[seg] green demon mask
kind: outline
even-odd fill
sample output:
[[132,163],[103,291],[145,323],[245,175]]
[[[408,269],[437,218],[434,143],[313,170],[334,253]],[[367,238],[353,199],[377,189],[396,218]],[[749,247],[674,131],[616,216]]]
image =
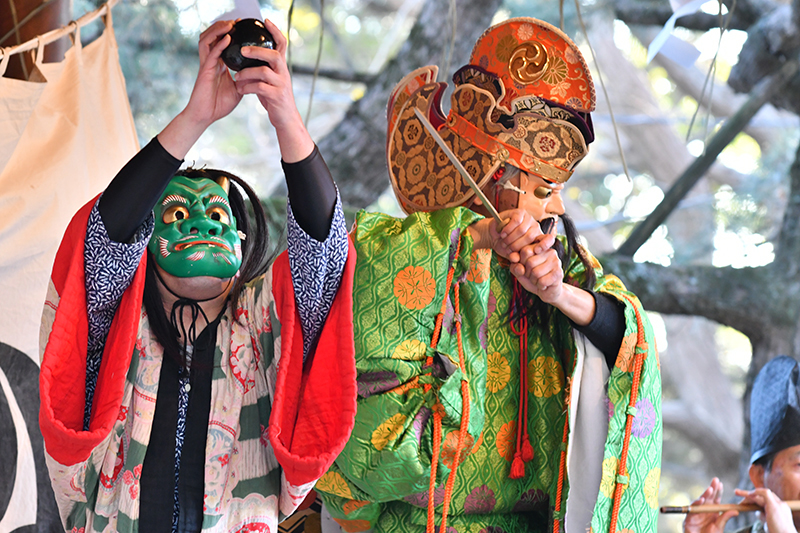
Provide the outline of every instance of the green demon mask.
[[241,242],[227,194],[221,186],[209,179],[193,179],[182,176],[175,176],[168,185],[161,199],[154,209],[155,217],[155,228],[149,244],[149,249],[155,258],[157,265],[170,274],[177,277],[211,276],[221,278],[230,278],[236,274],[241,264]]

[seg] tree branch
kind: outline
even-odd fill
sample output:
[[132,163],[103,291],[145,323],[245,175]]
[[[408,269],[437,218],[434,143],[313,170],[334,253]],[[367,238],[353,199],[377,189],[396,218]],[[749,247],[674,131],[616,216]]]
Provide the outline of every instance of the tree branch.
[[627,241],[617,251],[622,254],[632,256],[636,251],[668,217],[680,201],[699,180],[721,152],[747,124],[759,109],[776,93],[797,73],[800,66],[797,61],[790,61],[771,77],[761,81],[753,90],[751,95],[734,116],[730,117],[707,143],[704,153],[695,160],[675,182],[662,201],[650,215],[634,229]]
[[737,463],[740,452],[740,443],[728,440],[710,429],[714,421],[707,418],[708,412],[705,417],[692,405],[679,400],[664,400],[662,404],[662,416],[664,426],[672,429],[680,433],[703,450],[714,450],[714,454],[707,454],[706,458],[711,462],[709,470],[717,472]]
[[[640,2],[629,0],[622,0],[615,3],[614,8],[615,16],[627,24],[632,25],[648,25],[663,26],[674,12],[668,2]],[[703,13],[698,13],[678,18],[675,25],[694,30],[706,31],[720,26],[720,16]],[[738,8],[733,12],[728,28],[733,29],[746,30],[753,22]]]
[[605,270],[619,276],[630,290],[638,296],[646,309],[668,314],[697,315],[734,328],[749,336],[757,337],[768,325],[793,323],[794,318],[786,312],[798,306],[791,300],[798,297],[775,280],[783,278],[783,272],[773,267],[742,268],[702,266],[666,267],[649,263],[636,263],[632,260],[615,254],[601,259]]
[[[787,60],[796,59],[800,50],[800,28],[793,23],[794,11],[791,5],[783,5],[764,16],[748,30],[748,37],[740,53],[738,62],[732,69],[727,82],[736,92],[749,92],[759,81],[780,69]],[[800,90],[800,76],[795,76],[786,86],[784,90],[777,93],[769,101],[777,107],[788,109],[795,113],[800,113],[800,102],[795,96]]]
[[[328,68],[320,68],[317,76],[337,81],[370,84],[375,80],[376,76],[368,73],[348,71]],[[315,66],[305,65],[298,65],[296,64],[292,66],[293,75],[313,75],[315,70]]]
[[331,38],[335,44],[335,47],[339,55],[349,70],[353,71],[355,67],[352,59],[347,52],[347,48],[344,44],[336,28],[325,15],[323,12],[320,0],[312,0],[312,3],[315,9],[319,12],[322,25],[327,36]]
[[800,145],[789,173],[790,183],[789,199],[785,210],[778,241],[778,248],[776,254],[776,263],[780,264],[785,268],[786,276],[790,279],[797,279],[800,272]]

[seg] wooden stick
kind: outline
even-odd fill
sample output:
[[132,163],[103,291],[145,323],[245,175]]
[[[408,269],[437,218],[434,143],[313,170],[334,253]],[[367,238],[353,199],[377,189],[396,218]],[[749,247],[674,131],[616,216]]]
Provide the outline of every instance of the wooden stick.
[[502,220],[498,212],[462,164],[426,117],[422,114],[417,107],[414,111],[417,117],[434,140],[464,179],[473,190],[476,195],[482,202],[497,223],[498,230],[504,226],[507,221]]
[[[660,513],[665,514],[714,513],[724,512],[732,510],[743,512],[761,511],[763,508],[754,504],[705,504],[703,505],[675,506],[664,506],[660,508]],[[800,501],[785,501],[789,506],[791,511],[800,511]]]

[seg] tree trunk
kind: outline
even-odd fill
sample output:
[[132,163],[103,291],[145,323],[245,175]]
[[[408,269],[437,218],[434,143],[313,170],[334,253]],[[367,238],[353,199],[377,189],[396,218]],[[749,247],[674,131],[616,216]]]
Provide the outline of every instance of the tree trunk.
[[[37,36],[67,24],[71,17],[71,2],[67,0],[54,0],[32,15],[42,4],[42,0],[7,0],[0,3],[0,37],[9,36],[0,42],[0,46],[9,47],[24,43]],[[33,63],[29,54],[24,53],[16,55],[9,63],[5,76],[18,79],[28,79]],[[69,45],[69,40],[65,37],[45,47],[44,62],[57,62],[62,60]]]
[[[800,47],[800,29],[798,25],[794,5],[782,5],[764,16],[748,30],[748,38],[740,53],[738,63],[732,68],[728,81],[729,85],[738,92],[748,92],[762,79],[779,70],[787,58],[796,57]],[[800,91],[800,76],[796,76],[784,89],[772,97],[771,103],[777,107],[787,109],[795,113],[800,113],[800,104],[796,96]]]
[[[351,105],[342,121],[319,142],[319,147],[339,186],[343,202],[351,206],[366,207],[390,186],[386,167],[385,151],[386,137],[386,108],[390,91],[406,74],[419,67],[434,64],[444,69],[452,36],[451,27],[448,17],[449,0],[427,0],[407,40],[397,54],[367,87],[363,97]],[[439,72],[439,81],[449,81],[452,72],[466,64],[475,41],[489,25],[500,4],[501,0],[457,0],[457,32],[450,62],[450,72]]]

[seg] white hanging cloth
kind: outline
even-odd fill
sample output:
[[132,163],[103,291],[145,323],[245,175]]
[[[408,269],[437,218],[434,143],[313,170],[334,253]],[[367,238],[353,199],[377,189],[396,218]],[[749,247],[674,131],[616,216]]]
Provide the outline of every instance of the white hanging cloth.
[[[62,235],[71,217],[77,209],[105,188],[116,173],[139,149],[120,64],[109,10],[105,17],[106,29],[100,37],[84,48],[80,46],[79,25],[74,25],[73,44],[62,63],[42,64],[40,45],[32,78],[40,82],[0,78],[0,239],[0,341],[25,353],[38,364],[38,335],[40,319],[53,260]],[[0,64],[1,71],[7,63],[7,53]]]

